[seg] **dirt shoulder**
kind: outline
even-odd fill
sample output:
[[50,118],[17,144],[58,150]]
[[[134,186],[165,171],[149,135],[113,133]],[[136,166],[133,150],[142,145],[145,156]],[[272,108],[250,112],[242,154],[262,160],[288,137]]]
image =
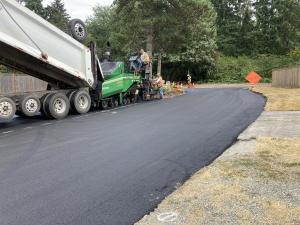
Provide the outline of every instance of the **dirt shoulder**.
[[[300,126],[300,112],[296,112],[298,104],[288,105],[283,102],[287,99],[292,102],[295,95],[299,94],[300,90],[276,89],[269,87],[260,87],[253,90],[264,94],[268,99],[266,110],[259,119],[240,135],[236,144],[229,149],[211,165],[201,170],[162,202],[156,210],[136,224],[150,225],[181,224],[187,225],[206,224],[300,224],[300,135],[295,126]],[[295,112],[282,112],[286,110],[291,110]],[[273,108],[281,112],[273,112]]]

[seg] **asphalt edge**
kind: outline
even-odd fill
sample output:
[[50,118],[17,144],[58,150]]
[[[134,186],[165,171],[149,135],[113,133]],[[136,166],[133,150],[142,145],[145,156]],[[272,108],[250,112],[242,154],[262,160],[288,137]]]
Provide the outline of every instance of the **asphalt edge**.
[[[224,155],[234,147],[234,146],[243,141],[249,141],[247,140],[241,140],[239,139],[240,135],[244,133],[247,129],[255,123],[265,110],[265,107],[267,103],[267,97],[261,93],[257,92],[254,91],[249,88],[243,88],[239,87],[235,89],[245,90],[249,91],[251,93],[259,95],[264,98],[264,107],[262,111],[253,122],[252,122],[244,129],[232,140],[231,144],[229,144],[225,147],[223,151],[210,161],[200,168],[193,173],[186,176],[182,183],[181,182],[180,186],[174,187],[170,193],[158,202],[156,207],[151,210],[147,211],[144,215],[135,222],[133,223],[136,224],[140,222],[144,217],[149,216],[156,211],[161,203],[166,200],[166,198],[176,191],[178,188],[182,186],[188,181],[197,173],[201,171],[206,169],[215,162],[218,161],[219,158]],[[188,95],[190,93],[186,92],[184,93],[186,94],[180,96]],[[256,142],[256,137],[255,139],[255,144]]]

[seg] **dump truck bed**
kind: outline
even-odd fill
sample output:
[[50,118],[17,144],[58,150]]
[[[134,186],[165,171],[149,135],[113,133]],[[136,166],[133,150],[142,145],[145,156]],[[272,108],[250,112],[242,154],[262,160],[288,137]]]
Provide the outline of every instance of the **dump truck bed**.
[[26,8],[13,0],[0,0],[0,63],[4,64],[47,82],[55,84],[60,83],[67,87],[77,88],[86,87],[93,87],[96,81],[92,71],[92,54],[89,48],[80,43],[62,31]]

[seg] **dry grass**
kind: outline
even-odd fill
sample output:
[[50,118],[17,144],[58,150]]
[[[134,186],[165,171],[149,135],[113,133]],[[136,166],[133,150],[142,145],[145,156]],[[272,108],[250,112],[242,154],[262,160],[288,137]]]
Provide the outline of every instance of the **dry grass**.
[[[268,111],[300,111],[300,89],[291,89],[279,88],[271,87],[271,84],[257,84],[257,85],[253,90],[256,92],[261,93],[267,97],[268,101],[265,110]],[[196,85],[197,88],[250,88],[250,85],[245,83],[246,84],[206,84]]]
[[267,97],[268,99],[267,104],[265,108],[266,111],[300,111],[300,89],[287,89],[281,88],[267,87],[259,86],[254,88],[254,91],[257,92],[261,93]]
[[179,217],[176,221],[168,224],[194,225],[201,224],[300,224],[300,139],[285,139],[259,138],[255,151],[245,155],[241,155],[231,159],[225,158],[223,161],[222,157],[209,167],[197,173],[186,183],[163,201],[156,211],[149,216],[144,217],[138,224],[162,225],[167,223],[157,221],[157,214],[172,211],[178,213]]
[[[242,177],[247,177],[255,173],[257,177],[268,180],[285,181],[289,180],[295,182],[300,182],[300,139],[285,139],[263,138],[258,138],[257,148],[255,154],[248,155],[241,157],[237,160],[223,162],[224,170],[228,176],[235,177],[239,176]],[[227,165],[230,169],[226,170],[226,165],[229,164],[229,166]],[[233,168],[238,168],[238,170],[234,170]]]

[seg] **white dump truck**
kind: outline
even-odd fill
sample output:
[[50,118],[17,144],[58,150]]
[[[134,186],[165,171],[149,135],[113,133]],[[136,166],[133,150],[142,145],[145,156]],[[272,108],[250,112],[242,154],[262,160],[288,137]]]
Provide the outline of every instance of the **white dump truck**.
[[86,37],[86,29],[83,23],[79,20],[72,20],[70,23],[70,29],[71,35],[64,32],[43,19],[14,0],[0,0],[0,64],[2,64],[40,79],[49,83],[47,91],[28,93],[19,93],[12,95],[0,96],[0,120],[9,120],[13,118],[16,112],[28,116],[33,116],[41,111],[45,115],[51,118],[60,119],[66,117],[71,109],[75,112],[82,114],[88,112],[92,105],[100,104],[102,83],[104,79],[100,63],[95,52],[95,46],[92,42],[88,47],[79,42]]

